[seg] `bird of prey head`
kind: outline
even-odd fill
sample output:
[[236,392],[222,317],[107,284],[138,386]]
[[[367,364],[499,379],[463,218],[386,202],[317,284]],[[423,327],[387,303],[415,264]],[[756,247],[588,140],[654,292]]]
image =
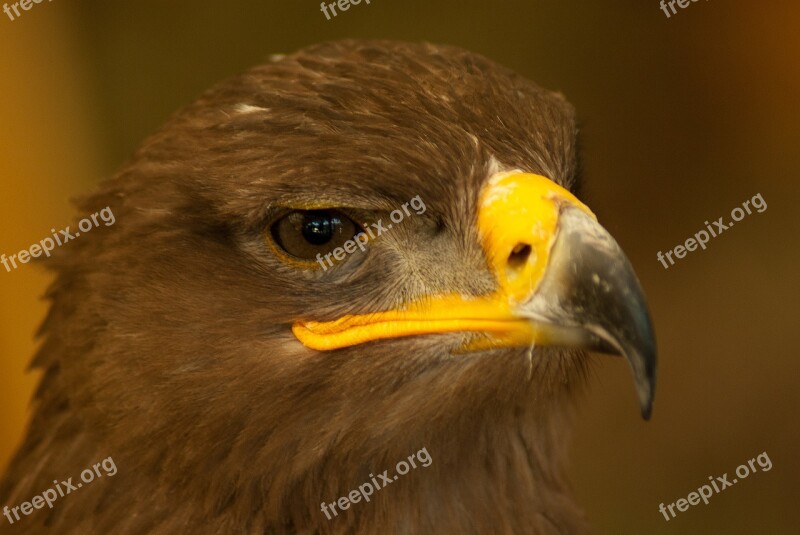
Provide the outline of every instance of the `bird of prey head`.
[[[28,533],[572,533],[584,530],[583,516],[573,502],[563,473],[569,415],[586,373],[588,350],[624,355],[631,367],[643,415],[649,416],[655,372],[654,338],[641,289],[625,255],[577,195],[579,171],[574,110],[565,99],[482,57],[453,47],[385,42],[344,41],[315,46],[273,60],[208,91],[145,142],[121,171],[79,206],[86,213],[109,205],[117,221],[62,247],[50,262],[58,277],[47,294],[53,305],[42,328],[43,344],[32,364],[43,371],[31,428],[0,489],[0,506],[19,503],[101,459],[113,456],[119,474],[87,486],[5,529]],[[408,474],[329,520],[319,509],[424,447],[434,462]],[[329,254],[363,232],[368,236],[341,254]]]

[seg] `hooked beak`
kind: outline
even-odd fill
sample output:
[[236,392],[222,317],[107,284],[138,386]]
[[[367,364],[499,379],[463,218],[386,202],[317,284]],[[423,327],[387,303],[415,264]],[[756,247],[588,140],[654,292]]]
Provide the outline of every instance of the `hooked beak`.
[[569,192],[545,177],[527,173],[501,173],[489,180],[482,192],[478,222],[483,248],[499,288],[491,295],[475,297],[456,294],[426,297],[393,310],[346,316],[330,322],[296,322],[293,327],[294,335],[307,347],[317,350],[332,350],[381,339],[450,332],[475,332],[486,335],[483,343],[469,345],[466,350],[543,345],[573,347],[625,356],[632,368],[643,418],[648,419],[651,413],[656,371],[656,351],[653,331],[642,289],[629,262],[617,243],[597,221],[593,213]]

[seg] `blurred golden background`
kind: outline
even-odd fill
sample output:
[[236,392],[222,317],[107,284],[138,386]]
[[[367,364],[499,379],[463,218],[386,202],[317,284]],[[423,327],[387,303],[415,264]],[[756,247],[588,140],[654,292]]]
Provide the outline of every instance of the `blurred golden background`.
[[[81,2],[37,3],[13,22],[0,12],[0,142],[0,253],[13,254],[71,223],[75,214],[68,200],[109,175],[169,114],[212,84],[264,60],[269,54],[290,52],[307,44],[344,37],[385,38],[455,44],[485,55],[568,97],[582,118],[586,158],[586,200],[630,256],[648,296],[659,342],[660,367],[653,421],[641,422],[625,361],[598,359],[589,389],[580,401],[573,446],[573,483],[578,497],[597,533],[797,533],[800,463],[797,329],[799,244],[797,210],[800,160],[800,5],[784,0],[762,3],[742,0],[691,3],[667,20],[656,0],[616,2],[486,1],[372,0],[327,21],[316,0],[273,1]],[[6,465],[22,433],[36,376],[25,371],[36,345],[34,334],[47,308],[40,298],[50,280],[41,267],[28,264],[10,273],[0,266],[0,468]],[[765,451],[773,462],[772,471],[760,472],[667,522],[657,509],[660,502],[670,503]],[[669,250],[759,192],[769,208],[750,217],[665,271],[655,253]]]

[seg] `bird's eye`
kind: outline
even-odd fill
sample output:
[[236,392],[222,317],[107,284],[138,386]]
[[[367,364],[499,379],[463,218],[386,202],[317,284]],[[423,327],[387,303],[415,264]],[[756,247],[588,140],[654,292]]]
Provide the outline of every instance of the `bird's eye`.
[[352,238],[361,230],[359,226],[341,212],[334,210],[295,210],[282,217],[271,226],[270,232],[276,244],[284,251],[294,257],[304,260],[316,260],[318,254],[326,255]]

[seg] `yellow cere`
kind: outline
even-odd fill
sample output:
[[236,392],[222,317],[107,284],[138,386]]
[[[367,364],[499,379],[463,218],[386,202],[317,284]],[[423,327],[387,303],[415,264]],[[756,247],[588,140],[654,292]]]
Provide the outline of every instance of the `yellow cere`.
[[[478,220],[478,225],[484,248],[493,272],[497,278],[500,292],[515,303],[522,302],[532,294],[543,277],[548,263],[550,250],[555,239],[561,204],[566,202],[579,208],[596,219],[593,213],[570,192],[544,176],[535,174],[514,172],[499,174],[493,177],[483,191]],[[523,264],[517,265],[511,260],[512,254],[526,245],[531,248],[529,257]]]

